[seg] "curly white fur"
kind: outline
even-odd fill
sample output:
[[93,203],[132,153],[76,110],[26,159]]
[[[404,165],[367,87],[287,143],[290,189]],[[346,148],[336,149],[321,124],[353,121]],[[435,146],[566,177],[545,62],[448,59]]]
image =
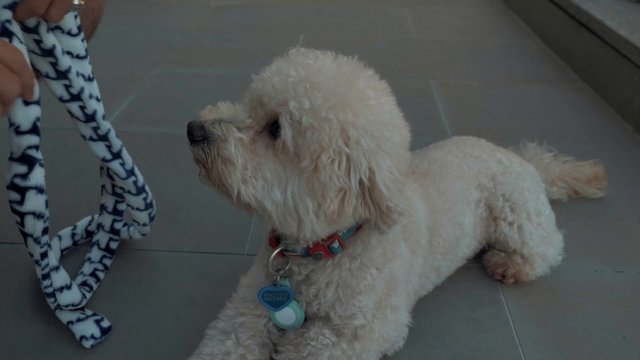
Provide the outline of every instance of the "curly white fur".
[[[488,248],[483,260],[490,275],[507,283],[530,280],[548,273],[562,259],[563,240],[545,192],[557,199],[567,195],[602,196],[604,189],[604,169],[597,163],[578,163],[538,147],[525,147],[522,156],[473,137],[455,137],[411,154],[409,128],[388,85],[373,70],[354,59],[328,52],[296,48],[272,63],[254,81],[241,104],[223,103],[205,109],[200,116],[210,138],[192,145],[194,159],[214,187],[226,194],[238,205],[256,213],[282,234],[287,245],[304,246],[361,221],[367,224],[341,254],[327,261],[293,260],[290,281],[308,319],[299,330],[284,332],[277,330],[255,297],[259,289],[272,281],[265,268],[270,251],[265,241],[256,261],[218,317],[209,327],[193,359],[376,359],[401,349],[408,333],[411,309],[417,300],[434,288],[481,249]],[[279,121],[279,137],[269,133],[274,121]]]

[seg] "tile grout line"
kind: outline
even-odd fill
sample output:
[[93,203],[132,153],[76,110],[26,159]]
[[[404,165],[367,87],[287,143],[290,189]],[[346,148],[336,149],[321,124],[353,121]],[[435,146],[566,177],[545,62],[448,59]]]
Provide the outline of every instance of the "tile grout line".
[[192,67],[176,66],[164,64],[165,65],[158,65],[154,70],[154,75],[159,75],[162,73],[192,74],[222,75],[235,74],[246,74],[249,69],[248,67],[229,66],[217,67],[198,67],[194,68]]
[[416,79],[427,79],[435,81],[451,83],[470,84],[476,84],[480,85],[484,84],[493,85],[511,84],[526,85],[554,85],[572,87],[576,87],[584,85],[586,84],[581,81],[574,82],[537,80],[529,80],[507,79],[502,80],[498,79],[472,79],[456,78],[434,77],[426,75],[428,76],[407,76],[405,77]]
[[441,103],[440,98],[436,90],[435,85],[433,80],[429,80],[430,88],[431,86],[432,93],[436,102],[440,116],[442,120],[442,122],[449,137],[452,137],[452,133],[446,117],[444,111],[443,107]]
[[156,74],[158,69],[154,66],[154,68],[132,93],[112,115],[109,120],[111,124],[115,124],[116,121],[121,112],[135,99],[140,92],[148,86]]
[[164,253],[187,254],[215,255],[222,255],[241,256],[245,256],[245,254],[237,252],[224,252],[208,251],[186,250],[157,249],[132,248],[126,249],[119,249],[119,251],[126,250],[124,251],[141,252],[149,252]]
[[[124,249],[120,249],[117,251],[143,252],[163,253],[186,254],[218,255],[241,256],[254,256],[249,254],[244,253],[230,252],[208,251],[186,250],[162,249],[138,248],[128,248]],[[5,242],[0,242],[0,246],[6,245],[17,246],[25,246],[21,243]],[[87,247],[81,245],[80,247]]]
[[407,19],[412,38],[417,38],[417,34],[415,30],[415,29],[411,15],[408,10],[409,9],[404,8],[402,9]]
[[502,288],[502,284],[497,284],[499,291],[508,319],[510,325],[512,330],[513,335],[514,335],[519,352],[522,360],[526,360],[522,346],[516,329],[514,324],[507,301]]
[[245,248],[244,254],[248,256],[248,252],[254,229],[255,223],[255,215],[252,219],[252,223],[250,228],[248,237]]

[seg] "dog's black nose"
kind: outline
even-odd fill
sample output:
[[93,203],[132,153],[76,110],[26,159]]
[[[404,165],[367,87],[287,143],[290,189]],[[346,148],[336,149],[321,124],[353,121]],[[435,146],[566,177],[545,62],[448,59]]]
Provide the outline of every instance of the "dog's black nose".
[[209,136],[207,129],[202,121],[189,121],[187,128],[187,136],[191,144],[199,143],[206,140]]

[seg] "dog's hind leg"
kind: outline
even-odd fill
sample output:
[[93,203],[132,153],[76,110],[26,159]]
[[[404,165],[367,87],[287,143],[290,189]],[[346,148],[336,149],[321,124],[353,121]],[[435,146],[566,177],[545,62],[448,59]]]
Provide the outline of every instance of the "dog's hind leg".
[[496,180],[495,193],[487,198],[487,230],[489,250],[483,255],[483,263],[490,276],[505,283],[524,282],[548,274],[552,268],[560,263],[563,255],[563,236],[556,226],[555,217],[545,193],[544,185],[533,168],[524,164],[517,164],[514,173]]

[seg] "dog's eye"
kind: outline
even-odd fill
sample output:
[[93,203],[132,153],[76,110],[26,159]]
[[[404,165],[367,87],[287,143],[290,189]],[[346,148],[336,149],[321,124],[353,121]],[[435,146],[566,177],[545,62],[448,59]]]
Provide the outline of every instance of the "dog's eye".
[[276,140],[280,138],[281,132],[281,128],[280,121],[278,117],[276,117],[270,121],[267,126],[267,132],[269,136],[272,140]]

